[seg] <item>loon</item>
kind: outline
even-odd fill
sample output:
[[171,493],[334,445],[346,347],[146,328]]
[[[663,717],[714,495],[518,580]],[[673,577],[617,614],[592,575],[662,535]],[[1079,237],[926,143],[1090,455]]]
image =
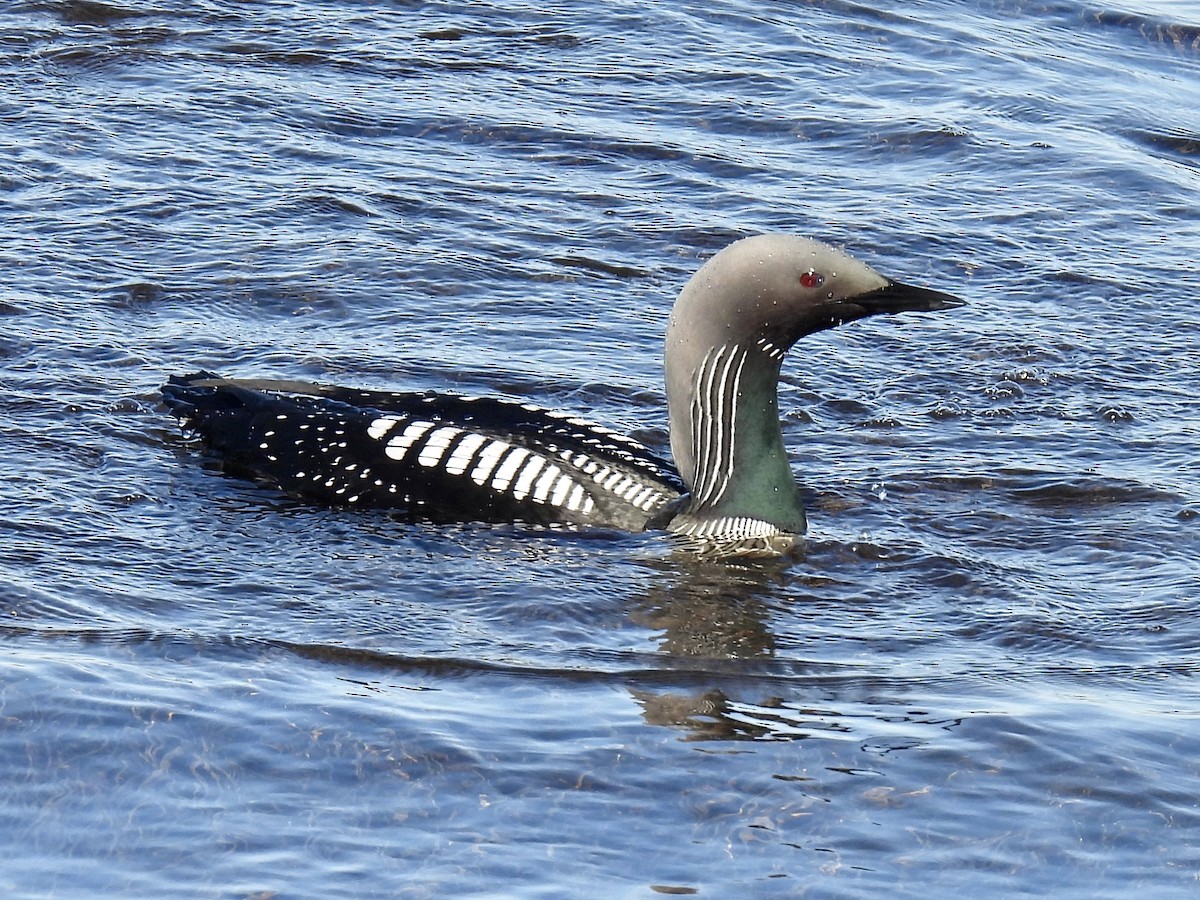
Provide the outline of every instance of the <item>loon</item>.
[[783,443],[776,393],[784,355],[801,337],[874,314],[959,308],[964,302],[952,295],[891,280],[840,250],[809,238],[774,234],[740,239],[711,257],[684,286],[675,303],[666,332],[665,375],[673,466],[634,440],[570,414],[512,401],[425,392],[392,393],[289,381],[223,378],[206,371],[172,379],[161,389],[167,407],[233,473],[268,484],[295,496],[333,506],[392,509],[435,522],[472,521],[595,526],[631,531],[662,529],[704,546],[735,553],[772,553],[790,547],[807,528],[804,509]]

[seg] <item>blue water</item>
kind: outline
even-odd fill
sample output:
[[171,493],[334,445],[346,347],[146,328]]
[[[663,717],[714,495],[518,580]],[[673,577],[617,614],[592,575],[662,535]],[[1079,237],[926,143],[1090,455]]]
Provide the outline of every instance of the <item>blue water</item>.
[[[11,898],[602,897],[1195,896],[1200,875],[1200,479],[1197,474],[1200,293],[1200,14],[1186,2],[579,3],[560,5],[328,2],[194,3],[16,0],[0,18],[0,561],[0,892]],[[659,535],[426,525],[312,508],[217,473],[160,407],[156,390],[168,375],[197,369],[383,388],[493,393],[569,410],[622,428],[666,451],[660,345],[672,296],[702,260],[734,238],[776,229],[837,242],[890,276],[962,295],[971,305],[949,313],[864,321],[804,340],[785,366],[780,398],[786,440],[809,500],[810,536],[796,557],[747,565],[680,557]]]

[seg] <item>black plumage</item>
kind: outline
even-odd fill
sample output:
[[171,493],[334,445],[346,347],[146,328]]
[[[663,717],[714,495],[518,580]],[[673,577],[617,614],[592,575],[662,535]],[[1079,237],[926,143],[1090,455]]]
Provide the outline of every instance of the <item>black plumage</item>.
[[172,379],[162,389],[167,407],[215,453],[229,472],[273,485],[292,495],[335,506],[394,509],[437,521],[523,521],[533,523],[583,523],[635,530],[646,528],[684,489],[673,467],[633,440],[571,416],[505,400],[440,394],[377,392],[291,382],[237,381],[202,372]]

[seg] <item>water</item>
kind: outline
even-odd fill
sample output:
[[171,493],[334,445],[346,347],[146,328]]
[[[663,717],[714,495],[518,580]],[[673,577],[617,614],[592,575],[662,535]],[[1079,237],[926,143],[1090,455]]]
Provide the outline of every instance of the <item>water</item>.
[[[462,4],[51,2],[10,2],[0,20],[1,448],[0,890],[13,897],[823,896],[1194,896],[1200,874],[1200,740],[1197,447],[1200,18],[1186,2],[670,3]],[[307,507],[212,472],[156,402],[164,378],[202,366],[231,375],[499,394],[583,413],[666,449],[659,348],[671,297],[702,259],[735,237],[773,229],[840,242],[887,274],[965,296],[971,306],[950,313],[863,322],[804,341],[784,368],[784,436],[809,496],[811,535],[799,556],[749,566],[676,557],[660,536],[419,525]]]

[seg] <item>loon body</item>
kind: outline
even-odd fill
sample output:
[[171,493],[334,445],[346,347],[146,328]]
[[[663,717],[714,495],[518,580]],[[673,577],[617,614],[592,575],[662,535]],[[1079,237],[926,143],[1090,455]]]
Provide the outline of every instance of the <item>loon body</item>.
[[400,509],[437,521],[522,521],[538,524],[587,524],[642,531],[658,511],[681,495],[683,484],[671,466],[634,441],[576,417],[510,401],[442,394],[373,392],[294,382],[233,380],[200,373],[172,380],[162,389],[169,407],[224,460],[227,469],[268,483],[296,495],[336,506]]
[[891,281],[841,251],[811,239],[766,234],[737,241],[708,260],[681,290],[668,325],[665,362],[671,448],[677,469],[635,441],[570,415],[508,401],[438,394],[365,391],[299,382],[225,379],[206,372],[171,379],[162,389],[166,405],[235,473],[261,480],[294,495],[337,506],[399,509],[435,521],[515,521],[603,526],[633,531],[659,527],[713,545],[769,550],[805,531],[805,515],[782,440],[777,399],[778,374],[786,352],[802,336],[874,314],[949,309],[963,304],[952,295]]

